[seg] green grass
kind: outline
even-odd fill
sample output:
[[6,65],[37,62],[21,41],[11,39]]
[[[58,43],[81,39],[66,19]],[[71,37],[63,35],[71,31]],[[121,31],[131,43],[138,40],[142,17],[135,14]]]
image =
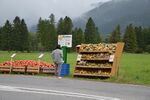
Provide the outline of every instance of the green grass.
[[[38,54],[38,52],[30,53],[24,53],[18,52],[14,59],[15,60],[27,60],[25,59],[30,60],[38,60],[38,56],[40,55],[40,51]],[[9,52],[5,51],[0,51],[0,63],[7,60],[8,62],[11,58],[10,57],[14,52],[7,53]],[[52,62],[51,58],[50,53],[46,52],[48,53],[44,53],[44,55],[42,59],[40,60],[46,61],[52,63]]]
[[[125,83],[139,84],[150,85],[150,54],[134,54],[124,53],[121,58],[120,69],[119,77],[113,77],[109,79],[105,80],[101,80],[97,79],[96,81],[106,81],[110,82]],[[15,58],[15,60],[22,60],[26,59],[31,60],[38,60],[37,56],[38,57],[40,53],[37,52],[33,53],[22,53],[18,52]],[[75,53],[68,53],[68,61],[67,61],[70,65],[70,75],[67,77],[72,78],[72,76],[76,62],[76,58],[77,54]],[[0,51],[0,63],[4,62],[2,61],[6,61],[10,60],[10,56],[11,56],[13,52],[9,53],[5,51]],[[51,63],[52,63],[52,58],[51,60],[50,52],[46,52],[44,56],[41,60]]]
[[131,83],[135,84],[133,83],[140,84],[149,84],[150,86],[150,54],[123,54],[121,61],[120,68],[120,74],[118,82],[119,81],[127,83]]

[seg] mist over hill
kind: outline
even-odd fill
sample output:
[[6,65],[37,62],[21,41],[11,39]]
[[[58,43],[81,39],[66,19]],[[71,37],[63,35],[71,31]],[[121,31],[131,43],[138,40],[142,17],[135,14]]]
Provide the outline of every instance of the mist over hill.
[[150,0],[114,0],[103,3],[99,3],[99,5],[95,8],[82,15],[82,16],[74,20],[74,26],[77,27],[82,27],[84,29],[88,18],[91,17],[92,17],[101,34],[108,33],[112,32],[116,25],[120,24],[120,25],[123,31],[127,25],[132,23],[134,25],[146,27],[149,27],[150,25]]

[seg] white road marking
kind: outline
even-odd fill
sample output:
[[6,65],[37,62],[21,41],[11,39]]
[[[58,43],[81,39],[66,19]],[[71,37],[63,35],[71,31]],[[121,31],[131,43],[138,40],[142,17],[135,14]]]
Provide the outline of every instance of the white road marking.
[[122,99],[110,97],[101,96],[86,94],[71,92],[60,91],[54,90],[44,89],[32,88],[22,87],[8,86],[4,85],[0,85],[0,90],[3,91],[8,91],[17,92],[32,93],[44,94],[49,95],[53,95],[68,96],[81,98],[85,98],[97,100],[120,100]]

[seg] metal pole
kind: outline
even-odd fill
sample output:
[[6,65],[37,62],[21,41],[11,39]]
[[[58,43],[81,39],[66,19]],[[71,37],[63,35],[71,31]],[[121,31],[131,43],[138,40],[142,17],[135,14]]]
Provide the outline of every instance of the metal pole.
[[67,63],[67,46],[62,46],[63,53],[63,57],[64,63]]

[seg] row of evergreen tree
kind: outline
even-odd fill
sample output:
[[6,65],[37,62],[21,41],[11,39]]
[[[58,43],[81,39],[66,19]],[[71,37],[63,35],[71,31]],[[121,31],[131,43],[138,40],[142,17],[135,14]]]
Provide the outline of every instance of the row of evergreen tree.
[[[89,19],[86,26],[85,33],[81,28],[77,28],[73,29],[73,23],[70,17],[66,16],[65,18],[60,18],[57,24],[55,21],[55,16],[52,14],[51,14],[48,19],[44,19],[40,18],[37,27],[37,32],[35,33],[29,33],[26,25],[24,19],[20,19],[18,16],[14,19],[12,24],[7,20],[4,26],[2,27],[0,27],[0,50],[5,50],[12,51],[10,50],[17,51],[35,51],[39,50],[46,51],[53,50],[55,47],[57,43],[58,38],[57,40],[58,35],[65,35],[72,34],[73,36],[73,45],[72,50],[75,50],[75,46],[82,43],[97,43],[101,42],[101,39],[96,26],[95,25],[94,21],[90,17]],[[86,38],[89,37],[91,38]]]
[[73,44],[72,50],[75,50],[76,45],[83,43],[98,43],[103,42],[110,43],[114,43],[122,41],[125,42],[125,46],[124,50],[127,52],[150,52],[150,28],[142,28],[141,26],[137,27],[135,27],[131,24],[127,26],[124,33],[121,33],[121,30],[119,25],[115,28],[111,34],[104,39],[101,37],[97,27],[96,26],[92,18],[90,17],[87,21],[84,32],[81,28],[73,28],[73,23],[70,17],[66,16],[65,18],[60,18],[58,22],[59,23],[56,23],[54,14],[51,14],[48,19],[44,19],[40,18],[37,27],[37,32],[35,33],[29,33],[25,22],[24,19],[20,19],[18,16],[14,19],[12,24],[7,20],[4,26],[0,27],[0,50],[5,50],[12,51],[10,50],[17,51],[35,51],[39,50],[46,51],[53,50],[55,47],[57,43],[57,36],[59,35],[63,35],[72,34],[73,38],[72,44]]
[[4,26],[2,27],[0,27],[0,50],[5,50],[12,51],[10,50],[21,51],[27,51],[28,49],[29,42],[28,41],[28,35],[29,33],[26,25],[24,19],[19,19],[21,18],[17,17],[13,20],[13,24],[12,24],[7,20]]
[[121,33],[120,29],[121,30],[119,25],[117,26],[111,34],[111,35],[106,38],[106,42],[115,43],[121,41],[123,41],[125,44],[124,51],[132,53],[136,53],[149,52],[150,54],[150,27],[148,28],[143,28],[140,26],[136,27],[138,26],[135,27],[131,24],[127,26],[125,30],[124,34],[121,34]]
[[95,25],[94,21],[91,19],[93,18],[89,18],[88,23],[87,21],[85,32],[82,32],[84,31],[80,28],[77,28],[73,29],[73,23],[71,19],[67,16],[64,18],[60,18],[57,24],[55,24],[55,17],[52,13],[49,18],[50,19],[44,19],[44,20],[40,18],[39,21],[37,29],[38,29],[37,33],[40,45],[42,46],[43,50],[52,50],[55,46],[57,42],[58,39],[57,38],[58,35],[67,35],[72,34],[73,40],[72,38],[73,45],[72,50],[75,50],[76,45],[83,43],[97,43],[101,42],[101,40],[100,35],[96,26]]

